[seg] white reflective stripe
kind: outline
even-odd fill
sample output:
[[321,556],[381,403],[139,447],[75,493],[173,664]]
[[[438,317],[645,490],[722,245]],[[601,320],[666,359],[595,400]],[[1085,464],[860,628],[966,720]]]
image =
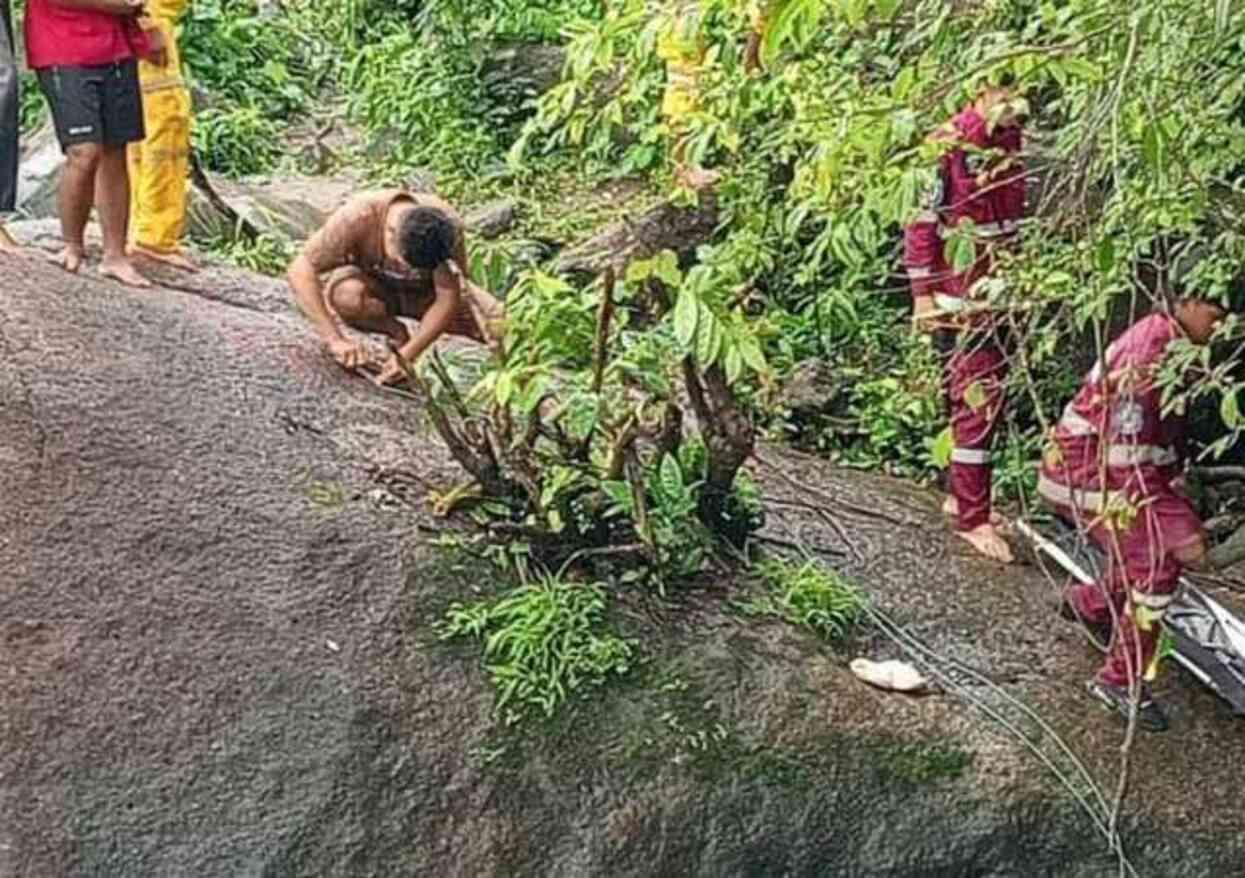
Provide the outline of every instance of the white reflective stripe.
[[968,301],[962,298],[948,295],[941,293],[935,293],[933,298],[936,306],[943,311],[954,313],[967,310],[969,306]]
[[984,223],[973,226],[975,232],[984,236],[995,236],[1003,233],[1004,229],[999,223]]
[[926,267],[911,267],[907,269],[907,274],[910,279],[921,279],[931,277],[933,273],[931,268]]
[[939,217],[937,213],[933,211],[926,210],[917,214],[912,223],[935,223],[939,222]]
[[1148,594],[1140,592],[1136,590],[1131,590],[1131,596],[1132,600],[1136,605],[1145,607],[1150,610],[1157,611],[1162,611],[1166,609],[1174,599],[1174,594]]
[[1062,413],[1058,426],[1068,436],[1095,436],[1100,432],[1097,427],[1074,411],[1069,404]]
[[1172,449],[1151,445],[1112,445],[1108,447],[1107,458],[1107,465],[1114,467],[1125,467],[1146,464],[1161,466],[1172,464],[1179,460],[1176,454]]
[[981,465],[990,463],[990,451],[983,449],[961,448],[957,447],[952,450],[950,458],[952,462],[964,464]]
[[1104,509],[1110,499],[1114,496],[1114,492],[1104,492],[1092,490],[1074,489],[1050,479],[1044,475],[1040,475],[1037,487],[1038,493],[1048,501],[1058,505],[1075,507],[1095,514]]

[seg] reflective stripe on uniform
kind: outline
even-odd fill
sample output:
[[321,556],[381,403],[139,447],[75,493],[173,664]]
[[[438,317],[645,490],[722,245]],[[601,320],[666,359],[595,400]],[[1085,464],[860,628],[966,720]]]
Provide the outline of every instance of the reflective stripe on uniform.
[[915,223],[937,223],[939,220],[938,214],[933,211],[926,210],[918,213],[912,222]]
[[954,313],[967,310],[969,303],[965,299],[941,293],[935,293],[933,298],[936,306],[943,311]]
[[984,465],[990,463],[990,451],[984,449],[962,448],[957,447],[952,450],[950,460],[955,463],[975,465]]
[[933,273],[931,268],[926,267],[911,267],[907,269],[907,276],[911,279],[922,279],[931,277]]
[[1107,465],[1114,467],[1123,467],[1150,464],[1157,466],[1163,466],[1177,463],[1178,457],[1172,449],[1151,445],[1110,445],[1107,452]]
[[1064,411],[1057,426],[1068,436],[1093,436],[1099,434],[1099,429],[1068,406]]
[[180,76],[173,77],[163,77],[155,79],[144,80],[141,84],[141,90],[144,95],[177,88],[185,88],[186,84],[184,79]]
[[1041,475],[1038,480],[1037,491],[1043,498],[1057,505],[1073,507],[1093,513],[1099,513],[1116,494],[1115,492],[1104,492],[1093,490],[1075,489],[1054,481],[1045,475]]

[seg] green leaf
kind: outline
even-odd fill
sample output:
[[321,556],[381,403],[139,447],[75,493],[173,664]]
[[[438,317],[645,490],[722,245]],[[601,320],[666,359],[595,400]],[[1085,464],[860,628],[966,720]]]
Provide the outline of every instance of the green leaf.
[[1114,267],[1115,261],[1115,246],[1113,238],[1104,238],[1098,245],[1096,252],[1096,263],[1099,271],[1104,272],[1108,272]]
[[748,334],[740,337],[738,349],[746,366],[759,373],[768,371],[768,365],[758,341],[755,336]]
[[703,367],[707,368],[713,364],[721,350],[722,334],[721,326],[709,308],[702,304],[699,314],[695,356],[698,363]]
[[1220,415],[1223,422],[1229,429],[1236,430],[1240,428],[1241,424],[1241,414],[1238,405],[1237,396],[1235,390],[1230,390],[1225,392],[1220,404]]
[[985,406],[987,402],[987,397],[985,388],[981,381],[972,381],[964,391],[964,399],[966,404],[975,411]]
[[625,276],[625,282],[632,284],[639,283],[651,277],[653,273],[653,265],[651,260],[636,260],[628,264]]
[[663,493],[666,497],[675,498],[682,494],[684,485],[682,471],[674,454],[667,453],[662,459],[659,470],[659,475]]
[[663,250],[655,259],[652,273],[668,286],[677,287],[682,283],[682,274],[679,269],[677,256],[673,251]]
[[931,457],[936,467],[944,469],[949,465],[954,443],[953,433],[949,426],[942,430],[934,440],[931,447]]
[[696,335],[699,316],[699,302],[694,293],[687,289],[682,289],[680,293],[674,311],[674,323],[675,335],[681,345],[686,348],[690,347]]
[[503,372],[498,376],[495,389],[495,395],[498,402],[503,405],[507,405],[513,394],[514,388],[514,383],[513,378],[510,372]]
[[1162,170],[1166,158],[1167,136],[1159,122],[1153,121],[1148,125],[1143,134],[1142,150],[1144,159],[1151,168],[1158,173]]
[[963,272],[970,268],[976,261],[976,246],[970,235],[964,234],[956,234],[949,240],[951,262],[952,268],[957,272]]
[[599,485],[609,498],[620,510],[629,515],[633,512],[633,496],[629,483],[622,481],[602,481]]
[[744,363],[738,343],[735,343],[728,346],[724,360],[724,366],[725,376],[728,384],[733,384],[738,378],[742,371]]

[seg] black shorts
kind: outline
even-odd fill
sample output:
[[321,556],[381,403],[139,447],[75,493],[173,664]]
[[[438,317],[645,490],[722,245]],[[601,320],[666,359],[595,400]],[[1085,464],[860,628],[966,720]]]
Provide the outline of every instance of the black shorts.
[[38,71],[39,82],[49,102],[59,142],[63,150],[75,145],[86,143],[119,146],[143,140],[145,135],[137,61],[131,58],[111,64],[99,66],[69,66],[45,68]]

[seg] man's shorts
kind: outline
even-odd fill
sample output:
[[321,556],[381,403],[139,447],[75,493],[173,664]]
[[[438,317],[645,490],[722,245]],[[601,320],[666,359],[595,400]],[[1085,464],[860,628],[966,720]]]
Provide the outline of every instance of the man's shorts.
[[[355,266],[343,266],[331,272],[325,284],[325,296],[332,303],[335,288],[344,281],[355,280],[361,282],[369,296],[382,302],[388,316],[422,320],[435,301],[435,292],[424,284],[408,284],[375,275]],[[481,342],[486,341],[464,295],[459,312],[455,315],[446,331],[450,334],[466,337]]]
[[39,82],[50,105],[58,140],[63,150],[78,144],[100,144],[106,146],[123,146],[129,143],[142,141],[145,136],[141,96],[136,59],[131,58],[101,66],[71,66],[44,68],[38,71]]

